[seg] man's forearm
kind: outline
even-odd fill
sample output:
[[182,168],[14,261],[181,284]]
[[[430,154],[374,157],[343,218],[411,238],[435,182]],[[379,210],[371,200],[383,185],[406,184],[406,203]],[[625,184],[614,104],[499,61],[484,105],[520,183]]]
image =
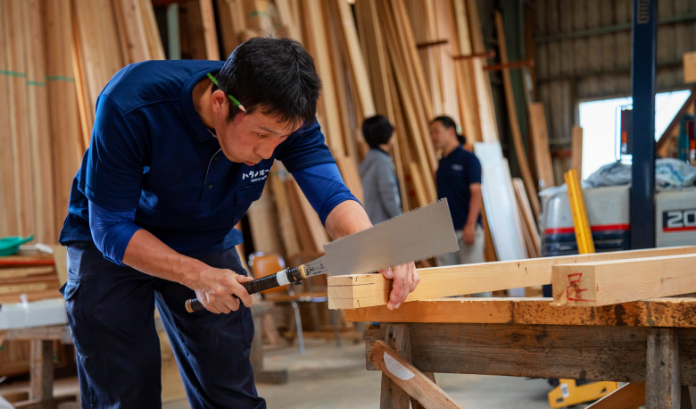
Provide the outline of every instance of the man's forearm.
[[481,211],[482,203],[482,194],[480,190],[478,191],[472,191],[466,225],[463,227],[470,226],[468,227],[475,226],[478,220]]
[[348,200],[341,203],[332,210],[327,217],[325,225],[328,232],[332,239],[337,239],[366,229],[372,227],[370,220],[362,206],[357,202],[353,200]]
[[123,263],[141,272],[160,278],[179,283],[190,287],[192,282],[196,281],[198,273],[209,266],[193,258],[185,256],[172,249],[146,230],[140,228],[132,237],[128,244],[123,259]]

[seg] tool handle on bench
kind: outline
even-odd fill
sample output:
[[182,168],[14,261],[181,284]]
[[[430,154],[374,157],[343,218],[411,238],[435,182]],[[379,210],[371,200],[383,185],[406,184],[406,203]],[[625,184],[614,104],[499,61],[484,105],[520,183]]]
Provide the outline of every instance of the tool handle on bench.
[[[250,295],[283,285],[287,285],[293,283],[297,283],[306,277],[305,266],[301,264],[300,266],[284,270],[272,275],[241,284]],[[186,310],[190,313],[201,311],[205,309],[204,305],[197,299],[190,299],[185,304]]]

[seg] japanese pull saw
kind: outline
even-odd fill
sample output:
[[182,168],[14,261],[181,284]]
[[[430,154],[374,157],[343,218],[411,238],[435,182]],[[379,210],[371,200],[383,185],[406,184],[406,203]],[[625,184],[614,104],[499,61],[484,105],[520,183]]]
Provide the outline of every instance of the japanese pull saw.
[[[258,279],[242,284],[251,295],[271,288],[299,282],[307,278],[320,274],[338,275],[371,273],[392,267],[429,258],[459,250],[446,198],[434,203],[401,215],[362,231],[339,239],[324,245],[325,254],[316,260]],[[203,310],[205,306],[196,299],[186,301],[186,311],[191,312]]]

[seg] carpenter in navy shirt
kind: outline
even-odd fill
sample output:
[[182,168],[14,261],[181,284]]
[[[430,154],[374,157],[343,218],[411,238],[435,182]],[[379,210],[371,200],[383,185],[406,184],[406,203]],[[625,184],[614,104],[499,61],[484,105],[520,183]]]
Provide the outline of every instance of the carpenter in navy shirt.
[[440,256],[437,259],[439,265],[465,264],[483,262],[484,233],[481,224],[481,207],[482,203],[481,184],[482,175],[480,162],[474,154],[463,149],[461,145],[465,142],[461,136],[456,133],[456,125],[451,118],[444,116],[433,119],[430,125],[431,138],[435,147],[443,152],[436,175],[437,194],[439,198],[447,198],[454,227],[458,237],[460,251]]
[[[113,77],[98,98],[91,142],[72,185],[69,211],[59,240],[68,247],[68,281],[62,290],[75,347],[82,400],[95,407],[133,408],[161,406],[160,351],[154,320],[155,304],[172,346],[192,408],[265,408],[265,402],[256,392],[249,356],[254,330],[249,306],[253,300],[242,284],[249,281],[234,248],[242,239],[233,227],[260,196],[278,158],[293,175],[334,239],[372,227],[364,210],[343,183],[315,118],[321,83],[311,57],[299,43],[285,39],[254,38],[240,45],[225,62],[205,61],[151,61],[127,66]],[[412,263],[381,272],[394,281],[388,308],[396,308],[419,283],[415,267]],[[189,314],[184,307],[185,301],[196,297],[208,310]]]

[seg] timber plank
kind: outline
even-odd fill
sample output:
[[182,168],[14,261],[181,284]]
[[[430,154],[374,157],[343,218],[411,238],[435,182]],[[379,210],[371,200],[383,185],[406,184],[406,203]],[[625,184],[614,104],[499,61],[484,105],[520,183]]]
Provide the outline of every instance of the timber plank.
[[583,128],[579,126],[575,125],[572,131],[571,164],[571,169],[576,169],[582,179],[582,169],[583,147]]
[[[561,378],[642,383],[646,381],[647,347],[648,336],[653,329],[636,327],[564,326],[491,324],[408,324],[410,335],[412,364],[422,372],[455,373],[543,378]],[[696,329],[678,329],[681,364],[681,385],[693,385],[696,381]],[[377,340],[384,339],[384,331],[376,328],[369,328],[365,334],[366,357]],[[367,370],[376,370],[373,364],[367,360]]]
[[[418,287],[407,297],[406,302],[521,287],[527,287],[551,283],[551,274],[552,266],[593,262],[634,259],[638,258],[681,255],[693,255],[696,251],[696,246],[615,252],[533,259],[418,269],[421,281]],[[364,274],[328,277],[329,309],[348,309],[387,304],[392,282],[379,274]],[[661,295],[656,294],[642,299]],[[696,264],[692,263],[691,270]]]
[[57,243],[58,238],[53,204],[54,196],[52,147],[50,135],[51,129],[46,82],[46,67],[42,26],[42,15],[41,4],[39,0],[27,0],[22,2],[23,8],[24,30],[26,54],[26,77],[27,99],[26,112],[28,116],[28,125],[32,167],[35,237],[38,242],[49,244]]
[[645,403],[645,390],[646,388],[644,383],[630,383],[621,387],[588,407],[586,409],[614,409],[618,408],[623,409],[637,409]]
[[346,185],[354,196],[362,203],[364,202],[364,195],[363,188],[359,172],[359,170],[354,158],[348,157],[336,157],[336,163],[342,177]]
[[220,60],[219,48],[216,30],[215,19],[213,8],[212,0],[198,0],[201,18],[201,27],[203,31],[203,37],[204,39],[206,56],[208,60]]
[[119,0],[114,2],[114,8],[123,55],[123,60],[127,64],[148,60],[150,59],[150,49],[147,40],[147,36],[145,32],[145,26],[140,8],[141,4],[140,0]]
[[688,254],[641,258],[632,260],[622,260],[582,263],[571,265],[552,267],[552,278],[554,303],[558,305],[589,306],[600,306],[651,298],[670,296],[696,292],[696,255]]
[[[377,341],[368,357],[369,360],[376,366],[393,382],[426,408],[460,408],[444,391],[431,380],[392,349],[387,346],[383,341]],[[402,407],[407,408],[408,402]]]
[[56,231],[60,231],[65,217],[68,212],[69,196],[73,179],[79,167],[83,153],[75,82],[72,55],[73,34],[72,29],[73,24],[69,0],[44,0],[44,39],[46,46],[46,75],[51,127],[50,132],[53,155],[53,173],[54,195],[52,204],[55,208],[55,221]]
[[377,306],[345,310],[345,320],[349,322],[392,322],[417,323],[496,324],[545,325],[603,326],[675,327],[696,328],[696,298],[661,298],[600,307],[554,307],[547,298],[444,298],[433,300],[405,303],[398,309],[389,311],[385,306]]
[[326,142],[334,156],[344,156],[345,152],[338,104],[336,86],[332,73],[333,68],[330,60],[328,40],[325,30],[325,25],[321,2],[317,0],[302,0],[302,4],[307,23],[304,27],[308,30],[307,41],[305,46],[314,59],[317,71],[323,83],[322,94],[318,104],[323,106],[323,114],[325,122],[321,124],[326,137]]
[[337,30],[340,39],[345,50],[347,50],[347,56],[346,61],[349,66],[349,70],[352,80],[356,85],[357,94],[355,103],[356,107],[360,112],[359,118],[367,118],[375,115],[375,106],[369,81],[366,66],[358,40],[357,31],[353,14],[350,9],[348,2],[341,0],[334,0],[340,21],[340,26]]
[[537,102],[529,105],[530,124],[531,126],[536,166],[540,190],[555,186],[552,162],[551,159],[546,120],[543,103]]
[[279,225],[276,218],[277,213],[273,202],[273,198],[270,184],[265,184],[261,197],[258,200],[253,202],[247,212],[251,229],[250,228],[255,251],[267,253],[283,254],[282,247],[280,240]]
[[288,174],[281,162],[276,162],[269,177],[269,181],[275,202],[279,224],[279,228],[286,257],[291,256],[300,252],[300,246],[298,240],[296,228],[289,202],[288,194],[284,181]]
[[11,140],[10,147],[12,154],[12,171],[15,181],[12,196],[16,201],[16,216],[18,223],[18,235],[27,236],[35,233],[34,212],[31,147],[29,141],[29,127],[26,109],[27,98],[26,91],[26,72],[25,55],[26,45],[22,30],[22,2],[15,0],[6,0],[4,9],[6,37],[7,42],[6,53],[7,72],[12,74],[7,76],[10,102],[9,107],[9,132]]
[[0,187],[2,191],[0,198],[4,211],[0,213],[0,234],[4,236],[9,235],[18,235],[20,230],[17,204],[16,186],[18,182],[14,176],[15,159],[13,145],[14,138],[12,130],[12,120],[10,110],[13,104],[13,97],[10,93],[11,72],[8,61],[8,55],[11,44],[8,38],[8,31],[9,25],[6,21],[9,15],[7,1],[2,1],[0,5],[0,44],[9,45],[0,50],[0,89],[0,123],[7,124],[5,130],[0,133],[0,145],[5,148],[0,150]]
[[153,5],[151,0],[139,0],[147,42],[149,50],[150,59],[159,60],[165,60],[166,58],[161,38],[154,11]]
[[[540,206],[539,201],[527,159],[525,147],[522,140],[512,87],[512,84],[509,69],[503,69],[502,72],[508,115],[510,119],[511,131],[516,154],[521,173],[526,187],[534,215],[538,218],[540,211]],[[502,17],[501,12],[496,12],[495,20],[496,24],[501,63],[506,64],[508,63]]]

